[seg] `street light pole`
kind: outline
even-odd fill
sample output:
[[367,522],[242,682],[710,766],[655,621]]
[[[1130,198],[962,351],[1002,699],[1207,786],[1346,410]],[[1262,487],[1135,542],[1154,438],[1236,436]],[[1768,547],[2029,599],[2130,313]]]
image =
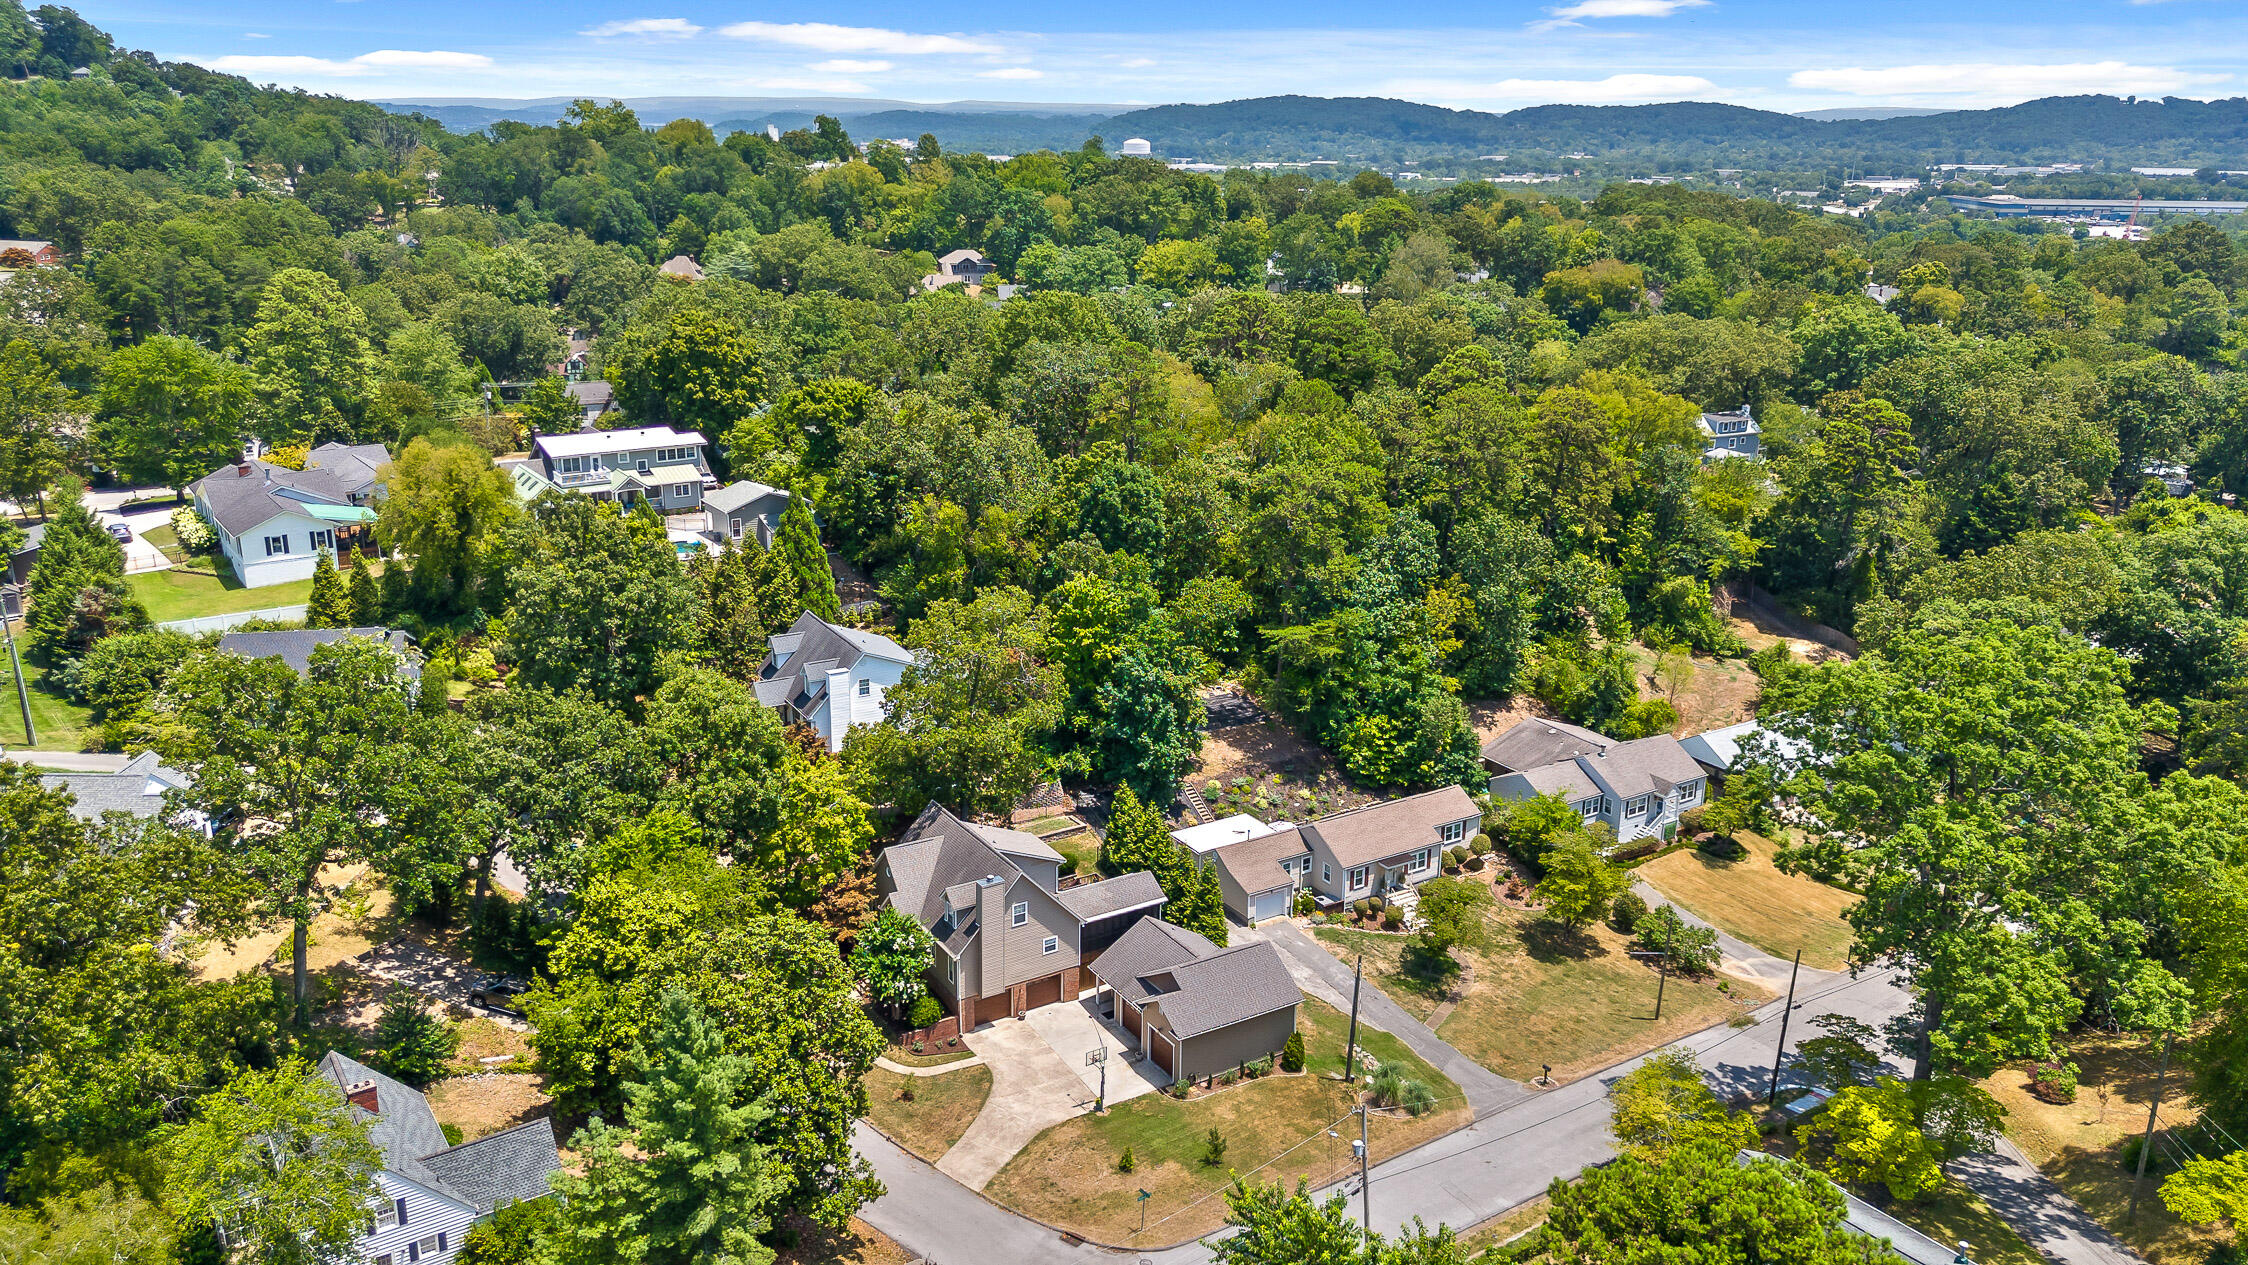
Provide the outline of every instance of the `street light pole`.
[[1345,1074],[1346,1083],[1355,1083],[1355,1039],[1358,1026],[1360,987],[1362,980],[1363,955],[1356,959],[1348,1040],[1346,1047]]
[[2162,1058],[2154,1088],[2140,1154],[2137,1165],[2126,1220],[2135,1224],[2137,1210],[2143,1190],[2157,1114],[2160,1106],[2162,1086],[2166,1076],[2175,1033],[2166,1035]]
[[1370,1244],[1374,1230],[1371,1222],[1370,1205],[1370,1187],[1368,1175],[1367,1108],[1362,1103],[1357,1110],[1361,1120],[1361,1136],[1356,1145],[1357,1157],[1359,1162],[1362,1204],[1362,1224]]
[[5,629],[11,664],[14,673],[22,720],[26,734],[26,746],[35,747],[37,743],[37,735],[28,704],[28,691],[12,626],[4,616],[0,614],[0,627]]

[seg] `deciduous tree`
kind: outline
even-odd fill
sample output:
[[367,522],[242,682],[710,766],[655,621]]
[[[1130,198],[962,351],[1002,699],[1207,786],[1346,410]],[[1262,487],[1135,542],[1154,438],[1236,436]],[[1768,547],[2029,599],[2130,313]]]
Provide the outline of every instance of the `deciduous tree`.
[[164,1200],[167,1210],[183,1224],[217,1226],[240,1258],[266,1265],[349,1260],[366,1228],[384,1158],[331,1081],[312,1065],[291,1058],[270,1071],[248,1070],[198,1102],[196,1118],[167,1132],[161,1144],[166,1173]]

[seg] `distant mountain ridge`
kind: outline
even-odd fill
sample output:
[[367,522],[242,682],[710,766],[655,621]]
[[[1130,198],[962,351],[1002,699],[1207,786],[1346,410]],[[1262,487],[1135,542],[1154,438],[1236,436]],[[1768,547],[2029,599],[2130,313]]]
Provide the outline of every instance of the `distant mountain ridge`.
[[[1216,161],[1329,159],[1383,162],[1507,153],[1509,160],[1558,162],[1573,154],[1618,161],[1657,161],[1687,168],[1897,165],[1900,170],[1933,162],[2129,161],[2170,165],[2248,166],[2248,98],[2133,100],[2104,96],[2052,97],[1989,110],[1895,111],[1872,108],[1817,112],[1855,117],[1816,118],[1704,101],[1616,106],[1545,105],[1501,113],[1454,109],[1386,98],[1287,95],[1205,104],[1174,104],[1140,108],[975,102],[933,105],[851,98],[644,98],[627,100],[651,124],[690,116],[731,128],[803,127],[814,113],[832,113],[861,135],[911,137],[930,131],[949,147],[1011,153],[1039,147],[1073,148],[1097,134],[1113,148],[1129,136],[1148,139],[1158,156]],[[556,98],[525,102],[467,99],[377,103],[389,110],[422,113],[471,131],[503,117],[551,123],[569,101]]]

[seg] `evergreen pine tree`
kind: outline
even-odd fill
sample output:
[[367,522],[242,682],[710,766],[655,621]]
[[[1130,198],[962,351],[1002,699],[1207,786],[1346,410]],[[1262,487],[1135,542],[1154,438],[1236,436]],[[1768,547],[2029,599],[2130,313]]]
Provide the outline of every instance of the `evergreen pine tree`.
[[1221,946],[1227,942],[1222,893],[1213,866],[1200,865],[1191,852],[1173,840],[1162,814],[1127,787],[1119,787],[1113,804],[1099,864],[1104,873],[1122,873],[1145,869],[1155,877],[1168,900],[1163,917],[1174,924],[1198,932]]
[[122,546],[108,535],[93,512],[83,504],[81,483],[65,478],[56,487],[54,509],[47,522],[39,559],[26,585],[26,651],[37,660],[52,664],[83,651],[82,636],[77,635],[79,595],[89,588],[99,591],[98,608],[116,608],[127,617],[136,606],[123,586],[124,562]]
[[323,549],[317,557],[305,619],[307,628],[342,628],[354,626],[355,611],[350,592],[342,575],[336,568],[329,553]]
[[[737,1103],[753,1069],[747,1056],[726,1054],[720,1030],[687,994],[674,988],[663,995],[658,1014],[634,1051],[637,1078],[624,1087],[626,1128],[596,1123],[580,1134],[585,1175],[560,1179],[569,1234],[596,1259],[770,1265],[776,1254],[758,1240],[772,1227],[768,1210],[786,1188],[785,1170],[755,1138],[770,1112],[763,1102]],[[624,1154],[629,1143],[637,1158]]]
[[807,497],[793,492],[781,519],[774,547],[785,564],[803,608],[827,620],[837,619],[840,613],[839,598],[825,551],[821,546]]
[[799,594],[794,576],[776,548],[768,548],[752,537],[746,537],[741,543],[744,550],[744,565],[753,590],[764,629],[769,633],[788,628],[807,607]]
[[379,582],[378,613],[381,618],[365,626],[379,626],[385,624],[410,608],[408,577],[405,569],[392,563],[387,563]]
[[380,626],[383,619],[380,597],[372,574],[368,571],[363,554],[354,549],[349,569],[348,592],[352,609],[352,627]]
[[749,568],[749,551],[765,552],[753,539],[729,543],[715,554],[700,554],[690,566],[690,576],[696,581],[702,597],[696,634],[704,657],[720,671],[741,681],[753,680],[766,652],[765,635],[769,630]]
[[400,987],[387,998],[376,1029],[374,1042],[383,1071],[414,1086],[425,1085],[443,1076],[461,1041],[458,1031],[434,1016],[410,990]]

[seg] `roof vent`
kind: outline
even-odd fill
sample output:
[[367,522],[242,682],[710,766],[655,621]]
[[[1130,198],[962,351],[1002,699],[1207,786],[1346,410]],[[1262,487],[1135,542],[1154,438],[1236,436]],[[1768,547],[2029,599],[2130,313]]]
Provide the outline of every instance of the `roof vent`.
[[979,887],[987,887],[997,885],[1003,881],[999,875],[990,875],[976,881]]

